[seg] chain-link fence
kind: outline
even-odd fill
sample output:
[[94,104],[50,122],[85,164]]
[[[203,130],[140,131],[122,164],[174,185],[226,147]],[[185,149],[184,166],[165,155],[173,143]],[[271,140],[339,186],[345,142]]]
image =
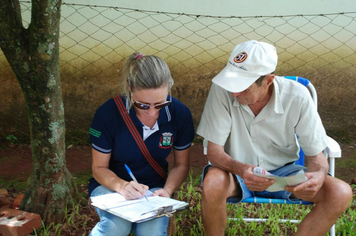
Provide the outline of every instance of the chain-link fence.
[[[60,39],[61,77],[66,116],[67,136],[72,143],[87,143],[87,131],[96,108],[112,96],[119,93],[119,73],[122,63],[126,56],[138,50],[144,54],[154,54],[164,59],[170,67],[175,81],[173,95],[191,108],[196,126],[198,124],[211,83],[211,79],[224,67],[231,52],[236,44],[251,39],[268,42],[276,46],[279,59],[276,75],[297,75],[310,79],[319,92],[319,110],[327,130],[336,136],[352,140],[355,136],[355,89],[353,81],[356,77],[356,34],[356,12],[310,15],[253,16],[247,17],[231,16],[231,17],[148,11],[133,9],[63,3],[62,8]],[[2,138],[10,140],[19,137],[23,140],[29,139],[26,108],[20,88],[2,52],[0,50],[0,84],[1,107],[0,129]],[[24,25],[29,26],[31,2],[21,2]]]

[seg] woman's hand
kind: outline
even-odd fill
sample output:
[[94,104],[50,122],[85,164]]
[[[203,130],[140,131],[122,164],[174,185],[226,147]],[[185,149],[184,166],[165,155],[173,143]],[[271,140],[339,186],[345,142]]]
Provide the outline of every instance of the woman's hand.
[[164,189],[162,188],[160,189],[159,189],[155,191],[154,191],[152,196],[158,196],[170,198],[170,194]]
[[120,192],[127,200],[136,199],[143,197],[146,193],[146,191],[150,188],[146,185],[142,184],[140,184],[134,181],[129,181],[131,182],[126,182]]

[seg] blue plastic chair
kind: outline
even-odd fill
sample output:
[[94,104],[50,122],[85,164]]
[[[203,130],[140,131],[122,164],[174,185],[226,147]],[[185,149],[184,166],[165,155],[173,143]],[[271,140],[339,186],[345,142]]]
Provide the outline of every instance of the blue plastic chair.
[[[329,137],[328,138],[328,147],[324,151],[325,156],[329,159],[329,172],[333,177],[335,173],[335,158],[341,158],[341,150],[339,145],[336,141]],[[309,205],[314,203],[303,201],[295,201],[291,202],[284,199],[272,199],[257,197],[250,197],[241,202],[245,203],[278,204],[296,204]],[[302,84],[309,89],[316,108],[317,110],[317,94],[315,88],[309,80],[305,78],[294,76],[283,76],[287,79],[290,79],[298,82]],[[300,149],[299,158],[295,163],[299,165],[304,165],[304,152]],[[257,218],[243,218],[244,221],[251,222],[253,221],[258,222],[264,222],[269,219]],[[280,219],[279,222],[284,222],[299,223],[301,220],[289,219]],[[204,155],[207,155],[207,148],[208,140],[204,139],[203,143],[204,151]],[[335,226],[334,224],[330,230],[330,236],[335,236]],[[238,220],[235,218],[230,218],[230,220]]]

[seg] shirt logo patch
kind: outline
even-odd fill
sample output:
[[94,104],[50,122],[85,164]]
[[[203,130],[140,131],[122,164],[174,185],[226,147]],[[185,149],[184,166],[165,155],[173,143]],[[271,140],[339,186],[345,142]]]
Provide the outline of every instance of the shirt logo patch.
[[246,60],[247,58],[247,54],[246,52],[242,52],[240,53],[234,58],[234,62],[239,63],[240,63]]
[[172,147],[173,143],[173,134],[168,132],[164,132],[166,133],[162,133],[161,138],[160,136],[159,147],[162,148],[166,149]]
[[101,136],[101,132],[96,130],[92,128],[89,129],[89,134],[95,137],[99,138]]

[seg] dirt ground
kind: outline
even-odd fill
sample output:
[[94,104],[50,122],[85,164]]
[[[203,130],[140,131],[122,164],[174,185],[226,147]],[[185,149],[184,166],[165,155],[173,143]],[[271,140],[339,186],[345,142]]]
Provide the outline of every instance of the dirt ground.
[[[0,178],[7,180],[11,180],[15,178],[18,180],[26,180],[29,176],[32,170],[32,162],[31,151],[29,147],[10,147],[5,149],[0,149]],[[84,171],[90,171],[91,165],[91,146],[75,146],[73,147],[69,146],[66,151],[66,162],[68,170],[73,174],[75,174]],[[341,145],[342,151],[342,158],[336,160],[336,176],[348,183],[351,183],[351,180],[356,177],[356,144],[352,145]],[[200,173],[203,167],[207,164],[207,160],[203,153],[202,143],[193,143],[191,150],[191,168],[195,174]],[[168,159],[171,165],[174,156],[170,155]]]
[[[12,180],[15,178],[18,180],[26,180],[30,176],[32,169],[32,162],[31,151],[29,147],[10,147],[12,148],[0,149],[0,178],[4,178],[6,180]],[[83,171],[91,171],[91,146],[80,146],[70,147],[66,149],[66,164],[69,171],[73,174],[79,173]],[[193,143],[191,150],[191,167],[194,173],[201,172],[202,168],[207,164],[207,159],[203,155],[203,148],[201,143]],[[173,157],[171,154],[168,159],[170,164],[172,164]]]

